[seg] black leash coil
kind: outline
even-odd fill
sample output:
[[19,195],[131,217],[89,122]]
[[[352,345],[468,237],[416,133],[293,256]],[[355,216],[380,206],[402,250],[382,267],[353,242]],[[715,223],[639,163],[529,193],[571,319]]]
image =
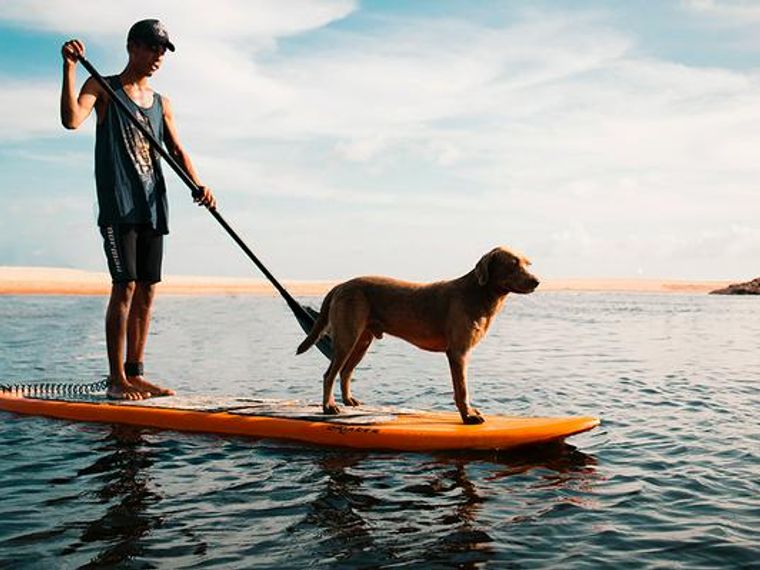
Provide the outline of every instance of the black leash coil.
[[21,396],[71,396],[84,395],[106,391],[109,382],[107,378],[95,382],[85,383],[76,380],[56,381],[38,380],[30,382],[7,384],[0,384],[0,393],[8,393]]

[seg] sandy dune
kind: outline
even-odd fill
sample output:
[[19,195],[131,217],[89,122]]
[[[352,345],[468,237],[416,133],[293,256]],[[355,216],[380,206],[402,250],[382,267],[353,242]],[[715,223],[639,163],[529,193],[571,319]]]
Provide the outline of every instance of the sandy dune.
[[[103,295],[108,293],[110,288],[110,277],[105,273],[59,268],[0,266],[0,295]],[[605,291],[667,293],[704,293],[728,285],[726,281],[688,281],[645,279],[562,279],[543,281],[538,291],[559,291],[598,292]],[[159,286],[160,294],[203,295],[240,294],[261,295],[276,295],[276,291],[267,281],[260,279],[168,275]],[[298,296],[321,296],[335,283],[326,281],[283,281],[284,286],[292,294]]]

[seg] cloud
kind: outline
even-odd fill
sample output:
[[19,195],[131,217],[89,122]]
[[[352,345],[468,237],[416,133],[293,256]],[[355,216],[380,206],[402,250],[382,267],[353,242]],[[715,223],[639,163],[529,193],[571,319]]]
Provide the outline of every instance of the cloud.
[[4,86],[0,91],[0,109],[5,110],[0,125],[0,142],[7,142],[12,140],[51,135],[60,132],[59,103],[60,93],[60,85],[48,82],[19,80],[12,77],[0,77],[0,82]]
[[222,38],[232,41],[249,38],[269,40],[318,28],[345,17],[357,8],[354,0],[290,0],[284,4],[276,0],[215,0],[211,6],[206,0],[164,0],[159,4],[149,0],[134,0],[128,3],[107,3],[97,0],[82,0],[68,5],[42,0],[5,0],[0,6],[0,18],[32,28],[68,34],[85,35],[101,38],[126,37],[127,25],[140,19],[156,17],[171,25],[169,33],[194,38]]
[[[691,66],[640,55],[635,31],[611,28],[602,14],[535,12],[483,22],[452,16],[422,21],[415,17],[384,15],[357,30],[350,20],[360,10],[353,2],[255,3],[162,3],[158,15],[152,2],[122,6],[78,2],[73,8],[38,1],[1,3],[0,16],[33,28],[86,36],[113,53],[123,40],[125,23],[152,14],[165,20],[178,47],[153,81],[157,88],[171,96],[180,132],[205,180],[219,190],[221,204],[233,208],[245,225],[275,224],[286,214],[314,228],[308,244],[318,250],[337,250],[328,267],[315,263],[310,269],[334,275],[362,262],[363,252],[352,251],[362,242],[379,259],[385,248],[416,241],[425,250],[424,263],[408,262],[408,268],[443,275],[443,259],[432,250],[443,242],[467,264],[474,250],[501,241],[514,241],[533,258],[538,250],[555,275],[578,268],[567,260],[582,256],[586,274],[668,271],[667,260],[702,259],[701,251],[722,247],[731,254],[720,271],[734,271],[741,256],[756,251],[760,238],[748,220],[760,218],[760,205],[752,198],[760,172],[755,150],[760,147],[760,74],[756,71]],[[19,111],[0,125],[0,139],[7,141],[62,133],[57,122],[57,84],[7,77],[0,104]],[[300,201],[304,210],[263,217],[276,200]],[[692,2],[695,11],[727,10],[726,4]],[[195,258],[191,247],[176,246],[189,263]],[[350,245],[341,245],[342,231],[351,235]],[[744,228],[731,233],[719,228]]]
[[734,25],[751,25],[760,22],[760,5],[754,0],[683,0],[683,5],[689,9],[712,19],[714,23]]
[[[228,110],[232,104],[241,109],[254,107],[265,114],[281,107],[288,86],[274,84],[258,71],[254,58],[262,51],[273,49],[278,39],[316,29],[346,17],[356,8],[353,0],[293,0],[285,4],[272,0],[245,1],[219,0],[210,5],[201,1],[166,1],[157,6],[155,2],[106,3],[93,0],[84,0],[68,5],[52,3],[47,0],[6,0],[0,4],[0,20],[31,29],[59,33],[107,47],[112,53],[117,46],[121,52],[129,23],[147,17],[158,17],[169,23],[171,34],[182,55],[170,85],[178,85],[177,92],[186,91],[186,85],[206,86],[196,90],[196,97],[186,97],[186,109],[191,113],[204,116],[211,100],[224,109],[221,124],[229,122]],[[0,124],[0,141],[59,133],[58,106],[60,84],[33,79],[26,81],[4,77],[0,103],[18,111]],[[201,128],[214,128],[205,122],[197,121]],[[229,95],[229,100],[220,101],[220,92]],[[101,73],[113,72],[100,67]]]

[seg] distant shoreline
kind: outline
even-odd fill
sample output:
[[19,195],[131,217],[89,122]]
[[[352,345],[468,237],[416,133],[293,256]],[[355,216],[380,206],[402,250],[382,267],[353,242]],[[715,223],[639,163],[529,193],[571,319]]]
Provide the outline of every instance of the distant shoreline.
[[[110,277],[105,273],[59,268],[0,266],[0,295],[108,295],[110,288]],[[636,292],[659,293],[687,293],[704,294],[727,285],[728,281],[697,281],[654,279],[546,279],[539,287],[538,292]],[[269,296],[277,295],[275,289],[264,279],[168,275],[159,286],[159,294],[182,295],[227,295],[231,294]],[[295,296],[322,296],[338,281],[304,281],[286,280],[282,284]]]

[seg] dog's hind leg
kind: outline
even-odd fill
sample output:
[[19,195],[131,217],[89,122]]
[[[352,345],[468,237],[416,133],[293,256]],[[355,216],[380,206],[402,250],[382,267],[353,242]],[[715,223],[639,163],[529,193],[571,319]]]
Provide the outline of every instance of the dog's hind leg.
[[363,325],[348,318],[342,325],[334,326],[332,339],[333,343],[333,356],[330,365],[324,375],[323,380],[323,409],[324,413],[334,415],[340,412],[333,395],[333,386],[338,373],[342,370],[353,351],[357,343],[362,331]]
[[333,395],[333,388],[336,377],[345,365],[366,328],[369,315],[369,306],[361,291],[345,285],[335,295],[330,306],[329,317],[329,323],[332,334],[333,355],[331,363],[324,376],[323,383],[323,410],[325,414],[336,414],[340,412]]
[[335,401],[333,394],[333,388],[336,377],[349,355],[349,351],[342,347],[333,341],[333,357],[331,362],[323,377],[323,412],[332,416],[341,413]]
[[362,403],[353,397],[351,391],[351,380],[353,371],[365,355],[372,342],[374,335],[366,328],[359,338],[350,355],[343,366],[340,372],[341,382],[341,390],[343,403],[348,406],[358,406]]

